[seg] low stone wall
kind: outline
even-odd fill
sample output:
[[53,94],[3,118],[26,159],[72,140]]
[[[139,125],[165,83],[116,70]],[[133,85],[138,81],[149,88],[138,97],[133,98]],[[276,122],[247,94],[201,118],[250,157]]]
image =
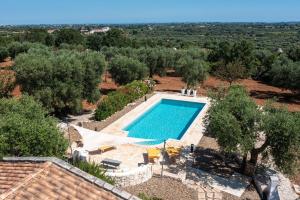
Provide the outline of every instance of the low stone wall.
[[141,166],[132,170],[125,172],[112,171],[108,171],[107,170],[106,175],[111,177],[115,179],[116,183],[116,186],[122,187],[133,186],[147,181],[152,178],[152,169],[151,165],[145,165]]

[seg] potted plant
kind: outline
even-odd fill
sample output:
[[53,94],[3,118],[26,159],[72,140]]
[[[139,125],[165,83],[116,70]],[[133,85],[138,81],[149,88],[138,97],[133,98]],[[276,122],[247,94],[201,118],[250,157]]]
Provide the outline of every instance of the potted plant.
[[191,94],[191,89],[187,89],[187,96],[190,96]]
[[185,95],[186,88],[182,88],[181,91],[181,95]]

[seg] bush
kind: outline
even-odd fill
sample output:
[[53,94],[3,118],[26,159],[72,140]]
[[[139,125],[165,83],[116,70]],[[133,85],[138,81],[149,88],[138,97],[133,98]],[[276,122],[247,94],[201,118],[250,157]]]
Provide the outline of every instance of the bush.
[[9,55],[9,53],[7,49],[8,48],[0,47],[0,62],[4,61],[4,59],[6,59]]
[[135,100],[140,98],[146,94],[150,91],[147,85],[141,81],[135,81],[129,84],[128,84],[114,92],[111,92],[99,105],[96,111],[95,115],[95,119],[99,121],[103,120],[107,118],[116,112],[121,110],[129,103],[135,101]]
[[123,90],[124,93],[126,93],[130,101],[131,102],[139,98],[140,98],[146,94],[150,92],[150,87],[149,89],[148,85],[141,81],[133,81],[133,82],[126,85],[122,88],[119,90]]
[[115,184],[115,180],[110,177],[106,176],[105,174],[105,170],[99,165],[95,163],[90,163],[82,161],[77,160],[72,163],[75,167],[76,167],[104,181],[113,185]]
[[67,142],[64,138],[63,135],[59,130],[57,126],[57,121],[53,118],[48,116],[48,114],[44,109],[41,104],[35,102],[33,97],[24,96],[20,99],[8,99],[4,98],[0,99],[0,155],[7,156],[50,156],[63,157],[67,147]]

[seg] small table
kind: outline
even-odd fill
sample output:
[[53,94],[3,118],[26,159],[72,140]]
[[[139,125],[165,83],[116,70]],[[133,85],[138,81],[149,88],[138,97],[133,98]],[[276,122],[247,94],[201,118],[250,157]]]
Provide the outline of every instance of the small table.
[[100,162],[105,166],[110,167],[115,169],[119,167],[121,163],[121,161],[111,159],[106,158]]

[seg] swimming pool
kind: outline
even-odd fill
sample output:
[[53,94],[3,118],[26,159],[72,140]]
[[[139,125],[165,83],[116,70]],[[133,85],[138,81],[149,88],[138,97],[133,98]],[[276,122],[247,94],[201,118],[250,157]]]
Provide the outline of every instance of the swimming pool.
[[140,138],[149,139],[153,139],[153,142],[147,142],[147,145],[152,145],[161,143],[165,140],[172,139],[180,140],[181,138],[190,126],[201,111],[205,105],[205,103],[201,103],[185,101],[166,99],[162,99],[153,106],[141,116],[134,121],[123,129],[123,130],[128,132],[128,137]]

